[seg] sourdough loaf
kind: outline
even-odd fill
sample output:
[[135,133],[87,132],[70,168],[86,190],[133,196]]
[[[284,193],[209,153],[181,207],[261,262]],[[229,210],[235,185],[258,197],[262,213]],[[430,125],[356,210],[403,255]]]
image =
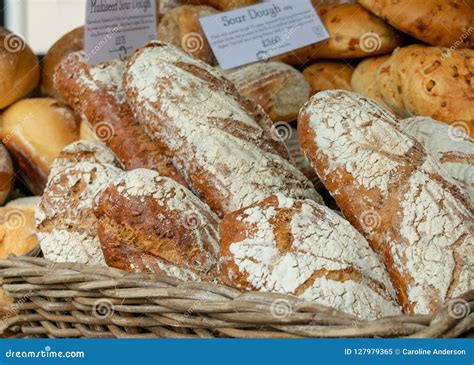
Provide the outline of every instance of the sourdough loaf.
[[348,63],[343,61],[321,61],[315,63],[304,69],[303,74],[305,78],[311,86],[311,95],[313,95],[324,90],[336,89],[351,90],[351,85],[350,83],[352,74],[354,70],[352,66]]
[[320,200],[313,186],[278,150],[285,149],[282,143],[271,138],[271,131],[266,129],[271,122],[261,108],[240,96],[233,85],[217,70],[194,58],[174,46],[158,42],[153,42],[135,53],[128,63],[124,76],[124,85],[128,101],[137,119],[153,139],[164,142],[169,155],[173,156],[178,168],[195,194],[207,202],[211,209],[221,215],[253,203],[267,196],[280,191],[295,197],[303,197]]
[[90,67],[86,63],[84,52],[75,52],[66,57],[56,69],[55,82],[56,88],[63,98],[72,106],[76,113],[83,116],[83,120],[88,122],[97,136],[118,156],[127,170],[138,168],[147,168],[155,170],[161,175],[170,177],[184,184],[184,180],[174,166],[171,160],[164,155],[160,141],[152,141],[134,118],[123,93],[121,82],[124,67],[124,63],[119,60],[115,60]]
[[388,274],[376,253],[371,249],[367,241],[346,221],[333,211],[310,200],[296,200],[277,194],[251,206],[229,214],[220,222],[221,242],[220,261],[222,269],[222,281],[243,290],[247,289],[296,295],[302,299],[335,308],[365,319],[373,319],[378,317],[400,314],[401,310],[395,299],[395,293],[390,282]]
[[169,178],[161,177],[154,171],[145,169],[137,169],[126,173],[110,183],[95,200],[95,213],[99,222],[99,236],[106,263],[110,266],[133,272],[155,272],[177,277],[184,280],[200,280],[211,281],[216,279],[218,271],[217,256],[219,247],[218,238],[218,219],[206,204],[202,202],[188,190]]
[[458,130],[454,127],[427,117],[414,117],[406,119],[400,121],[400,126],[403,131],[414,138],[422,144],[428,154],[443,167],[448,174],[452,177],[474,204],[474,140],[461,130]]
[[240,93],[262,107],[274,122],[283,121],[289,122],[295,120],[301,108],[310,96],[310,87],[302,74],[297,70],[291,66],[280,62],[260,62],[223,72],[225,75],[234,84]]
[[333,196],[347,219],[367,238],[373,249],[381,255],[389,272],[400,302],[407,313],[436,313],[445,301],[473,288],[472,258],[474,241],[474,211],[472,205],[463,196],[460,189],[425,151],[419,142],[401,132],[394,117],[376,103],[357,94],[344,91],[326,91],[313,96],[299,114],[299,134],[302,148],[324,184]]

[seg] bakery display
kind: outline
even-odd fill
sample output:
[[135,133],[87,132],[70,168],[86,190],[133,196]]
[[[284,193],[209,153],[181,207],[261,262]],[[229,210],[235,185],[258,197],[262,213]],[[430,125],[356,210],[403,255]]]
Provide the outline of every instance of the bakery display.
[[20,35],[13,33],[2,27],[0,27],[0,84],[0,109],[3,109],[22,98],[29,96],[34,91],[40,80],[40,71],[38,62],[36,56]]
[[349,63],[342,61],[321,61],[314,63],[304,69],[303,74],[305,78],[310,85],[311,89],[311,96],[321,91],[335,89],[351,90],[351,79],[354,69]]
[[299,133],[302,149],[317,172],[325,187],[329,190],[350,223],[365,236],[373,249],[381,255],[389,272],[400,303],[406,313],[432,313],[437,311],[444,302],[472,288],[473,278],[470,263],[474,242],[474,208],[454,182],[416,140],[401,132],[394,116],[372,101],[351,92],[335,90],[322,92],[312,97],[302,110],[299,117]]
[[446,47],[465,48],[474,48],[474,32],[470,31],[473,25],[474,13],[474,3],[469,0],[399,0],[395,1],[391,0],[358,0],[359,3],[374,14],[380,17],[399,30],[431,45]]
[[297,70],[291,66],[280,62],[260,62],[225,71],[224,74],[235,86],[240,94],[261,106],[264,110],[274,122],[295,120],[301,108],[310,96],[310,87],[302,74]]
[[15,177],[14,172],[12,161],[8,151],[3,144],[0,144],[0,205],[3,205],[12,191]]
[[17,165],[19,174],[26,185],[34,195],[41,195],[47,180],[50,167],[53,161],[64,147],[78,139],[79,135],[76,121],[72,112],[67,106],[52,98],[35,98],[20,100],[8,108],[2,115],[0,119],[0,137]]

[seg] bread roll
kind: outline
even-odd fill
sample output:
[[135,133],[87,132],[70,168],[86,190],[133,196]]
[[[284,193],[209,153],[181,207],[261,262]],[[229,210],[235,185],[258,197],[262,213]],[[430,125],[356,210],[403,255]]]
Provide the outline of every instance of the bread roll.
[[343,61],[321,61],[315,63],[304,69],[303,74],[305,78],[310,85],[311,89],[311,95],[313,95],[324,90],[336,89],[351,90],[351,85],[350,83],[352,74],[354,70],[352,66],[348,63]]
[[376,254],[370,247],[366,240],[346,221],[334,212],[309,200],[294,200],[279,194],[267,198],[259,203],[229,214],[220,222],[221,242],[220,261],[222,269],[222,282],[238,288],[295,295],[305,300],[338,309],[365,319],[401,314],[388,274]]
[[262,2],[262,0],[178,0],[183,4],[204,5],[208,5],[221,10],[229,10],[242,7],[248,6]]
[[94,132],[119,158],[127,170],[144,167],[158,171],[160,175],[170,177],[183,184],[185,180],[176,169],[171,160],[165,156],[160,141],[152,141],[135,119],[125,98],[121,84],[124,64],[121,60],[115,60],[90,67],[86,63],[83,52],[75,52],[66,57],[56,69],[55,84],[58,91],[61,95],[73,108],[78,115],[82,115],[82,120],[90,124]]
[[463,133],[463,130],[458,130],[443,123],[427,117],[414,117],[406,119],[400,121],[400,126],[403,131],[414,138],[422,144],[428,154],[443,167],[448,174],[452,177],[474,204],[474,139]]
[[390,58],[389,54],[384,56],[367,58],[359,63],[355,69],[351,79],[351,86],[353,91],[376,101],[384,107],[390,110],[386,104],[379,90],[377,80],[379,67]]
[[46,183],[51,164],[62,148],[78,139],[79,135],[73,113],[68,107],[51,98],[23,99],[10,107],[2,114],[0,125],[0,135],[5,145],[18,165],[20,176],[30,190],[36,195],[41,195]]
[[301,108],[310,96],[310,87],[301,72],[290,66],[280,62],[260,62],[227,71],[224,71],[225,76],[235,85],[239,93],[261,106],[274,122],[283,121],[289,122],[295,120]]
[[266,126],[271,122],[258,106],[240,96],[233,85],[217,70],[194,58],[174,46],[158,42],[153,42],[135,53],[128,63],[124,76],[124,86],[129,103],[137,119],[145,128],[151,137],[165,143],[169,154],[173,156],[178,168],[195,194],[200,197],[219,215],[247,206],[267,196],[280,191],[292,196],[321,200],[314,188],[304,175],[279,153],[280,148],[285,149],[281,142],[272,140]]
[[136,169],[118,177],[95,199],[95,213],[99,222],[99,236],[106,263],[110,266],[133,272],[154,272],[176,277],[183,280],[211,281],[217,278],[218,271],[217,256],[219,248],[218,237],[218,219],[209,208],[188,190],[169,178],[161,177],[154,171],[145,169]]
[[402,44],[402,36],[390,26],[385,23],[379,18],[374,16],[358,4],[343,4],[341,5],[321,5],[316,8],[331,38],[326,41],[310,45],[288,53],[275,57],[276,60],[298,66],[304,65],[318,59],[325,58],[333,59],[366,57],[376,55],[389,53]]
[[391,0],[358,0],[361,5],[376,15],[382,18],[396,28],[419,39],[420,40],[432,45],[457,48],[474,48],[474,2],[470,0],[399,0],[395,1]]
[[316,170],[323,183],[331,193],[346,218],[367,238],[373,249],[381,255],[389,272],[400,302],[406,313],[436,313],[445,302],[473,288],[472,255],[474,248],[474,208],[463,196],[459,188],[424,150],[420,143],[399,130],[394,116],[372,101],[354,93],[336,90],[322,92],[312,97],[302,110],[299,119],[299,133],[302,149]]
[[15,178],[12,161],[8,152],[4,146],[0,143],[0,205],[3,205],[12,191],[14,183],[14,176]]
[[15,199],[8,202],[4,207],[9,208],[29,211],[35,213],[39,205],[40,201],[40,197],[35,196],[32,196],[28,197],[24,197]]
[[36,56],[20,35],[11,32],[0,26],[0,109],[4,109],[16,101],[29,95],[38,85],[40,78],[40,70]]
[[85,121],[81,121],[79,130],[80,138],[81,140],[96,141],[100,141],[100,139]]
[[420,45],[412,45],[400,49],[393,54],[388,61],[379,67],[378,76],[378,86],[385,103],[398,114],[403,117],[416,116],[429,116],[435,119],[451,124],[462,124],[471,136],[474,136],[474,89],[472,85],[474,81],[474,69],[471,62],[474,57],[474,50],[463,49],[451,51],[445,49]]
[[217,61],[206,38],[199,21],[201,17],[212,15],[219,12],[213,8],[208,6],[197,6],[190,5],[186,6],[181,6],[171,10],[163,17],[158,27],[158,40],[169,43],[181,48],[195,57],[211,65],[217,65]]
[[54,86],[54,72],[57,65],[69,54],[84,49],[84,26],[76,28],[62,36],[59,40],[56,41],[46,54],[42,62],[41,90],[42,94],[53,96],[57,98],[60,97]]

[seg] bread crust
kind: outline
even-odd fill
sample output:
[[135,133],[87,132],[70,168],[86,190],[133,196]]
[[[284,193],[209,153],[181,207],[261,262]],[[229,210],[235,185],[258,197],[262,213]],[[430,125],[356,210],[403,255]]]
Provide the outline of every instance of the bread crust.
[[311,95],[313,95],[324,90],[336,89],[351,90],[351,79],[354,69],[349,63],[341,61],[320,61],[310,65],[304,69],[303,74],[305,78],[311,86]]
[[15,179],[12,161],[10,156],[7,150],[2,143],[0,145],[0,205],[4,206],[3,205],[6,201],[13,188],[14,183]]

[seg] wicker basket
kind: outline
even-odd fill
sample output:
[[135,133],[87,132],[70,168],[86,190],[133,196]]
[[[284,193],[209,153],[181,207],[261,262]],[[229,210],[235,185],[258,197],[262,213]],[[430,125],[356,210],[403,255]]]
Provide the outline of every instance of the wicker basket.
[[0,260],[0,275],[3,289],[16,299],[0,322],[0,333],[16,333],[16,336],[41,337],[146,338],[162,337],[171,338],[201,338],[224,337],[253,338],[346,337],[469,337],[474,335],[474,290],[451,302],[436,316],[423,315],[390,317],[373,321],[360,321],[352,316],[333,309],[301,301],[291,296],[263,293],[242,293],[226,286],[206,283],[184,283],[172,278],[148,274],[131,274],[116,269],[75,264],[54,264],[43,259],[23,256]]

